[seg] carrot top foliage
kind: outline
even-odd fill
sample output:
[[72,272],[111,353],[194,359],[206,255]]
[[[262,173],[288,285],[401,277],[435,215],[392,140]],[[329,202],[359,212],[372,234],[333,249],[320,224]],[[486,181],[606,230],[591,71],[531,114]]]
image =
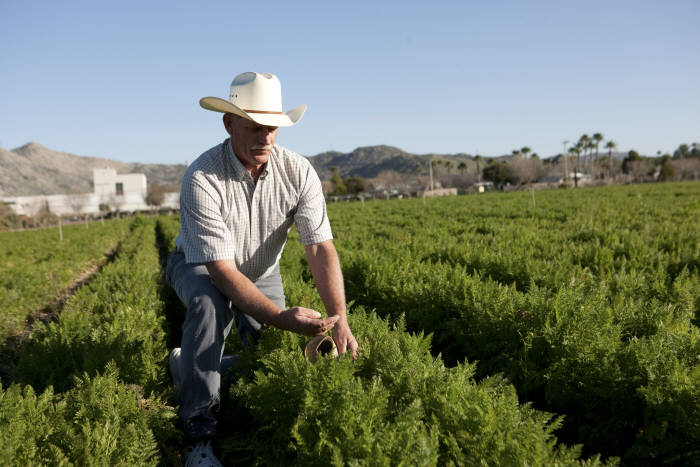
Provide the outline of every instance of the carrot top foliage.
[[[257,347],[243,350],[232,332],[226,351],[244,356],[231,387],[224,388],[218,449],[225,464],[362,465],[591,465],[621,461],[625,464],[700,464],[700,241],[700,183],[684,183],[538,192],[535,208],[529,193],[494,193],[438,199],[329,204],[328,209],[345,278],[350,323],[361,347],[357,361],[346,355],[309,364],[301,352],[307,338],[274,329],[265,330]],[[177,233],[178,217],[164,216],[157,219],[129,219],[121,233],[88,230],[100,238],[86,237],[79,242],[99,245],[121,240],[117,250],[95,277],[67,299],[55,323],[36,323],[0,387],[0,459],[3,464],[111,464],[145,465],[181,462],[173,394],[166,368],[168,347],[177,344],[183,309],[163,282],[162,265]],[[323,309],[296,233],[292,232],[281,262],[287,304]],[[25,246],[0,250],[0,259],[42,271],[31,235]],[[17,296],[20,318],[52,301],[60,290],[47,288],[38,305],[23,295],[42,287],[35,284]]]

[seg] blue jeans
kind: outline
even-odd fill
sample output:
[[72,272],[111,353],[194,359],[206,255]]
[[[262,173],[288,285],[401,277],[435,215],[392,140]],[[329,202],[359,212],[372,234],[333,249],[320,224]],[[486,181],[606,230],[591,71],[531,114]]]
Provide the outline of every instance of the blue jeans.
[[[193,440],[213,437],[216,433],[216,420],[214,414],[220,402],[219,392],[222,374],[232,363],[231,357],[224,357],[224,343],[234,323],[244,346],[253,345],[257,340],[262,326],[251,317],[235,309],[229,300],[214,285],[204,264],[187,264],[183,253],[172,251],[168,258],[165,279],[188,309],[183,324],[180,363],[179,415],[184,424],[185,437]],[[281,308],[285,309],[285,298],[278,264],[270,275],[254,282],[260,291]]]

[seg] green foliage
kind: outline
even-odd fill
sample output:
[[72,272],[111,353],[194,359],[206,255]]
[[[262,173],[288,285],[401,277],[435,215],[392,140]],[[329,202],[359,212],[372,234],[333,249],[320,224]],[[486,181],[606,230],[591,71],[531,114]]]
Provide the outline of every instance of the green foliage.
[[0,457],[5,465],[157,465],[157,442],[149,426],[160,423],[160,419],[173,417],[173,413],[158,401],[145,401],[137,390],[119,382],[115,365],[108,365],[105,374],[92,377],[84,376],[76,381],[75,387],[63,394],[55,394],[50,387],[38,396],[31,386],[21,387],[15,384],[4,391],[0,387]]
[[[233,332],[226,353],[243,352],[244,362],[224,408],[219,442],[225,463],[278,464],[563,465],[600,462],[598,452],[613,463],[617,455],[627,464],[700,464],[700,363],[700,241],[700,184],[667,184],[540,192],[534,209],[527,193],[495,193],[426,200],[367,201],[362,210],[338,203],[328,207],[344,272],[352,328],[361,346],[356,362],[347,355],[310,364],[301,355],[306,338],[273,329],[266,330],[256,349],[242,350]],[[168,383],[166,333],[180,326],[182,316],[168,312],[170,298],[162,283],[162,263],[180,227],[176,216],[162,216],[158,220],[138,218],[129,225],[114,259],[67,301],[60,318],[53,324],[36,326],[11,376],[9,387],[0,391],[0,460],[7,464],[122,464],[178,463],[179,436],[173,426],[174,412],[154,393],[172,397]],[[294,230],[281,261],[287,304],[323,309]]]
[[[301,351],[305,338],[275,330],[267,330],[248,362],[252,362],[253,374],[240,380],[232,389],[231,400],[237,401],[225,418],[246,422],[246,429],[222,442],[232,461],[263,464],[336,465],[457,465],[576,464],[580,449],[557,446],[553,432],[560,424],[549,415],[518,404],[515,389],[500,378],[490,378],[478,383],[473,379],[474,366],[467,364],[449,368],[430,354],[430,337],[405,333],[401,318],[394,326],[374,315],[357,308],[351,311],[351,325],[362,348],[356,362],[347,354],[335,359],[325,357],[314,366],[305,360]],[[238,457],[244,449],[248,450],[249,460]]]
[[625,174],[629,173],[632,163],[642,160],[641,156],[634,150],[630,150],[627,155],[623,161],[622,165],[622,169]]
[[340,176],[338,172],[338,167],[331,167],[332,176],[331,181],[333,185],[333,190],[330,194],[337,195],[342,195],[346,193],[347,189]]
[[105,254],[119,242],[127,233],[126,224],[122,221],[108,221],[104,225],[95,224],[89,230],[80,225],[67,226],[63,228],[64,238],[61,242],[56,228],[24,232],[10,232],[0,234],[0,307],[3,317],[0,321],[0,341],[4,340],[21,330],[27,317],[32,313],[41,311],[52,303],[86,269],[104,260]]
[[[598,453],[644,464],[667,460],[687,461],[698,457],[699,432],[689,416],[664,416],[661,407],[670,414],[697,413],[690,408],[698,391],[697,366],[700,303],[699,184],[690,183],[586,189],[572,192],[541,192],[536,209],[528,203],[527,193],[491,194],[437,200],[367,203],[361,212],[334,205],[328,207],[344,272],[348,299],[390,317],[404,312],[409,331],[433,333],[433,348],[450,366],[467,359],[478,362],[476,374],[479,379],[502,373],[514,384],[522,400],[566,417],[558,436],[568,444],[582,443],[584,456]],[[649,347],[648,354],[663,357],[663,366],[685,376],[681,386],[679,377],[664,385],[655,385],[648,366],[639,365],[642,342]],[[647,387],[653,387],[662,402],[651,402]]]
[[502,162],[492,162],[483,169],[483,176],[484,180],[490,181],[499,186],[505,184],[508,180],[508,170],[506,164]]
[[105,266],[98,277],[81,289],[68,300],[58,321],[47,325],[37,326],[35,338],[23,348],[15,375],[38,389],[51,385],[61,392],[71,386],[73,377],[84,372],[91,374],[101,371],[110,360],[114,360],[124,381],[144,386],[149,392],[159,386],[165,378],[164,362],[167,354],[164,341],[159,281],[160,272],[153,221],[137,218],[132,224],[132,233],[120,246],[116,259]]
[[670,161],[667,160],[663,162],[660,170],[659,177],[659,181],[667,181],[672,179],[676,175],[676,171],[673,165]]
[[347,193],[352,194],[358,194],[366,191],[367,187],[365,179],[359,176],[352,176],[346,178],[343,182],[346,188]]

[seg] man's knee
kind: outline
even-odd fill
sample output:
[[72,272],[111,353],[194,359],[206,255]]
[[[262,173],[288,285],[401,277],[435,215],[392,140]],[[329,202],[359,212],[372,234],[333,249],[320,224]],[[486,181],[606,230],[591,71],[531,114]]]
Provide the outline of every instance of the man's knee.
[[220,293],[216,292],[215,294],[199,294],[192,297],[188,305],[188,313],[196,316],[201,321],[212,322],[229,321],[234,318],[228,302]]

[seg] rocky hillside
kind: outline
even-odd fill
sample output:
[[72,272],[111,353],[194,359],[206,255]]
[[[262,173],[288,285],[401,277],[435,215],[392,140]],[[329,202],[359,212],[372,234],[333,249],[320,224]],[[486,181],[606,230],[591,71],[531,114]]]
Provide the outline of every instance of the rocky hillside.
[[23,196],[28,195],[82,193],[92,192],[92,170],[96,168],[114,168],[119,173],[144,173],[149,183],[157,183],[178,186],[186,169],[185,165],[148,164],[128,163],[94,157],[85,157],[62,152],[58,152],[33,142],[9,151],[0,148],[0,196]]
[[340,177],[353,176],[360,176],[366,178],[372,178],[384,171],[392,171],[409,174],[415,173],[418,166],[422,167],[424,171],[428,171],[427,160],[433,158],[453,161],[455,167],[461,162],[471,160],[471,156],[466,154],[444,155],[433,154],[423,155],[411,154],[395,147],[380,145],[381,146],[360,147],[349,153],[342,153],[334,151],[326,152],[310,157],[309,159],[323,181],[331,178],[331,167],[337,167]]
[[[166,184],[176,191],[186,169],[185,165],[127,163],[103,158],[81,156],[52,150],[34,142],[9,151],[0,148],[0,196],[16,196],[50,194],[84,193],[92,191],[92,170],[96,168],[114,168],[119,173],[144,173],[147,177],[148,183]],[[360,147],[349,153],[325,152],[309,158],[322,180],[329,180],[331,176],[331,167],[338,167],[341,177],[357,175],[366,178],[372,178],[384,171],[391,171],[414,174],[419,164],[427,172],[427,158],[432,157],[454,161],[455,168],[462,161],[468,161],[471,157],[465,154],[447,155],[415,155],[394,147],[381,145],[381,146]]]
[[[128,163],[95,157],[80,156],[52,150],[36,143],[29,143],[11,151],[0,149],[0,196],[15,196],[49,194],[83,193],[92,191],[92,169],[97,168],[114,168],[119,173],[145,173],[149,184],[154,183],[164,184],[174,191],[179,190],[179,185],[186,169],[186,165]],[[463,153],[450,155],[438,154],[415,155],[392,146],[381,145],[358,148],[348,153],[331,151],[308,157],[322,180],[331,180],[331,167],[337,167],[341,177],[360,176],[364,178],[374,178],[386,170],[406,174],[415,174],[419,165],[427,175],[429,158],[452,162],[451,172],[457,174],[459,163],[467,162],[467,172],[472,171],[476,165],[471,156]],[[623,153],[615,153],[614,157],[624,157]],[[447,169],[443,166],[439,166],[440,173]]]

